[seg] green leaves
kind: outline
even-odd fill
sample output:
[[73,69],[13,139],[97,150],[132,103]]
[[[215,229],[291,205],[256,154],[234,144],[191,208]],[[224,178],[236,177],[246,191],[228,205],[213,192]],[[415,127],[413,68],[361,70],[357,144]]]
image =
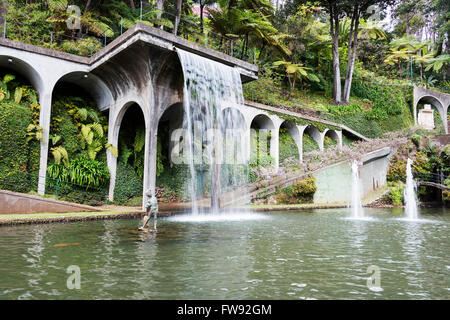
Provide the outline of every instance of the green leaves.
[[15,79],[16,77],[15,75],[11,74],[6,74],[3,78],[3,83],[6,84]]
[[60,164],[62,159],[64,166],[68,167],[69,165],[68,154],[65,148],[61,146],[57,146],[50,149],[51,152],[54,158],[56,164]]
[[448,65],[450,62],[450,54],[444,54],[432,59],[430,59],[429,63],[425,70],[426,71],[433,69],[433,71],[438,72],[444,65]]
[[22,98],[23,94],[23,88],[21,87],[16,87],[14,95],[14,99],[15,103],[19,104]]
[[108,143],[105,145],[105,149],[110,150],[111,154],[115,157],[118,157],[118,148],[114,146],[110,143]]
[[71,160],[68,166],[65,166],[59,163],[52,164],[48,166],[47,171],[51,178],[77,184],[82,186],[99,187],[106,185],[110,176],[107,166],[102,162],[82,157],[80,158]]
[[27,143],[33,139],[35,139],[39,141],[42,139],[43,135],[43,129],[41,126],[32,124],[29,124],[27,128],[27,137],[26,141]]
[[66,0],[48,0],[48,6],[51,11],[63,11],[67,8],[68,4],[68,1]]

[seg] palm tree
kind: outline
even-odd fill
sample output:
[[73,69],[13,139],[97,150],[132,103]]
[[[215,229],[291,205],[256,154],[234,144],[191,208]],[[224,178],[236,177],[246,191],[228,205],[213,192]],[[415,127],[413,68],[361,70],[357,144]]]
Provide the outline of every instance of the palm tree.
[[420,68],[420,78],[422,81],[423,77],[423,71],[424,65],[429,64],[431,61],[433,57],[433,54],[429,53],[423,55],[423,51],[422,53],[421,51],[422,55],[414,55],[413,58],[416,63],[419,64]]
[[401,64],[402,60],[408,60],[412,53],[407,48],[403,48],[401,49],[391,49],[390,48],[389,53],[384,61],[385,64],[392,65],[396,63],[398,64],[398,72],[401,73]]
[[294,63],[281,60],[273,62],[273,66],[278,67],[282,66],[284,69],[284,71],[287,75],[290,86],[290,95],[292,94],[296,84],[297,80],[304,78],[314,82],[319,82],[318,77],[314,74],[307,72],[312,69],[305,67],[300,63]]
[[[447,68],[450,63],[450,54],[443,54],[445,55],[440,55],[437,57],[430,59],[428,66],[426,67],[425,71],[430,71],[428,70],[433,69],[433,71],[438,72],[442,67],[447,66]],[[443,80],[446,81],[446,74],[447,76],[446,68],[443,68]]]

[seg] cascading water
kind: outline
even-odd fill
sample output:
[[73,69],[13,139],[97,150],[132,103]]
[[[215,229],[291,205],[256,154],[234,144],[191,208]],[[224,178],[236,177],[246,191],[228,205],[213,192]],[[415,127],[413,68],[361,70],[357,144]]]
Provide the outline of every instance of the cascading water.
[[[183,150],[185,163],[189,166],[190,179],[188,187],[192,203],[192,214],[197,215],[200,211],[196,198],[203,193],[197,182],[197,175],[199,171],[202,176],[208,169],[211,176],[211,211],[218,211],[220,190],[229,190],[232,185],[237,183],[238,179],[229,166],[222,166],[223,156],[223,142],[219,133],[224,134],[225,129],[235,129],[241,127],[242,117],[238,107],[244,103],[241,80],[239,72],[233,68],[188,52],[177,48],[184,75],[183,106],[184,111],[183,128],[186,133]],[[208,143],[204,148],[204,141]],[[241,142],[242,136],[238,136]],[[226,179],[220,179],[225,175]]]
[[360,190],[359,178],[358,167],[358,161],[354,160],[352,164],[352,186],[351,209],[351,217],[355,219],[359,219],[364,218],[364,213],[361,201]]
[[408,220],[418,220],[418,211],[416,194],[415,189],[416,191],[416,184],[413,178],[412,171],[412,165],[413,161],[409,157],[407,161],[406,172],[406,186],[404,191],[405,207],[406,216]]

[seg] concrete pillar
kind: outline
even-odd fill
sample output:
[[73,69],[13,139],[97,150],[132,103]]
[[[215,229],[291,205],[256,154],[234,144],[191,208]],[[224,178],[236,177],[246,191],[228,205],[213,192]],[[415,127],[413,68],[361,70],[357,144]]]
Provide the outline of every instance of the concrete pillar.
[[271,130],[270,149],[270,154],[274,159],[274,166],[275,170],[278,170],[279,166],[279,129],[275,129],[277,128]]
[[315,127],[311,126],[307,129],[309,130],[308,132],[314,140],[315,140],[319,147],[319,150],[322,151],[324,150],[324,142],[325,130],[324,133],[322,133]]
[[47,165],[48,157],[49,139],[50,123],[51,113],[52,91],[48,89],[39,93],[40,112],[39,125],[43,128],[42,135],[42,139],[40,145],[40,164],[39,171],[38,190],[38,194],[43,195],[45,194],[46,178]]
[[338,142],[338,149],[341,153],[342,151],[343,145],[342,130],[335,130],[336,136],[337,134]]
[[299,162],[302,163],[303,161],[303,136],[304,130],[305,130],[307,126],[296,125],[297,128],[299,133],[299,141],[297,145],[299,154]]
[[[109,128],[108,133],[108,143],[109,143],[118,148],[118,141],[120,126],[117,120],[117,115],[115,112],[117,106],[113,106],[110,110],[109,116],[108,127]],[[107,153],[107,166],[109,170],[110,174],[110,179],[108,197],[109,202],[114,200],[114,192],[116,179],[117,165],[117,157],[113,156],[110,150],[107,150],[106,155]]]
[[145,195],[146,191],[150,189],[153,194],[155,193],[156,179],[156,172],[157,150],[157,124],[156,128],[152,128],[148,125],[146,125],[146,134],[145,149],[144,162],[143,201],[142,206],[145,211],[145,205],[146,199]]

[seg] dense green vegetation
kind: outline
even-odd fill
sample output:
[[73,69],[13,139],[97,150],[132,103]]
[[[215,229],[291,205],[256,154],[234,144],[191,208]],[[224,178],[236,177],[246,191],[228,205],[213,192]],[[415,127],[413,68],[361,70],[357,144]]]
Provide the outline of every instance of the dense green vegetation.
[[[400,147],[390,160],[387,176],[390,187],[389,200],[395,205],[402,205],[403,201],[403,192],[406,180],[406,166],[408,157],[413,160],[412,172],[416,179],[430,182],[441,183],[440,178],[441,174],[446,178],[450,173],[450,150],[449,145],[439,148],[433,142],[433,136],[421,135],[422,133],[419,131],[412,135],[410,141],[406,144]],[[440,193],[438,189],[421,185],[418,189],[418,196],[420,201],[434,201],[439,199]],[[444,192],[444,198],[448,201],[448,192]]]
[[[0,22],[6,20],[6,38],[89,57],[139,22],[171,32],[187,39],[256,64],[259,69],[259,79],[243,86],[246,99],[344,124],[370,138],[380,137],[388,132],[404,129],[413,124],[412,87],[416,85],[450,93],[450,83],[447,79],[450,69],[450,9],[446,0],[332,0],[313,1],[290,0],[274,5],[269,0],[203,1],[177,0],[134,1],[130,0],[87,1],[47,0],[8,0],[0,4]],[[106,149],[119,158],[114,202],[121,204],[139,203],[143,188],[145,135],[143,124],[127,126],[120,133],[118,150],[107,142],[107,114],[100,113],[88,95],[75,94],[62,87],[53,96],[51,121],[48,172],[51,185],[46,189],[55,190],[55,181],[67,183],[59,187],[62,196],[83,191],[74,185],[84,185],[86,190],[103,194],[109,183],[109,173],[106,164]],[[42,137],[42,129],[39,125],[39,106],[36,93],[27,81],[8,71],[0,73],[0,165],[8,169],[1,174],[9,176],[20,175],[17,190],[26,192],[36,189],[39,155],[39,142]],[[187,166],[171,166],[168,160],[167,139],[163,130],[158,130],[158,152],[156,169],[158,196],[168,200],[186,200]],[[415,154],[417,172],[428,174],[444,169],[446,152],[422,145],[420,133],[412,150]],[[270,155],[260,153],[259,146],[253,148],[249,166],[235,169],[224,168],[221,180],[226,181],[238,171],[239,183],[255,181],[260,167],[270,167],[274,161]],[[405,161],[404,155],[393,157],[388,177],[392,184],[391,200],[399,204]],[[290,158],[299,158],[297,147],[288,132],[283,127],[280,133],[280,164]],[[341,128],[276,113],[282,118],[300,125],[312,125],[322,132],[326,127],[337,130]],[[80,6],[80,28],[69,29],[66,21],[75,21],[67,8],[69,4]],[[307,134],[303,135],[303,152],[318,150],[318,144]],[[204,193],[208,193],[208,172],[199,169],[199,183],[205,182]],[[435,111],[436,133],[442,132],[442,123]],[[381,22],[388,10],[393,13],[388,26]],[[380,5],[376,16],[367,11],[369,5]],[[336,141],[326,136],[324,148],[336,145]],[[421,198],[430,191],[421,186]],[[200,15],[194,13],[194,6],[200,5]],[[351,144],[351,140],[344,136],[344,144]],[[78,194],[86,202],[96,202]],[[259,140],[255,135],[251,143]]]

